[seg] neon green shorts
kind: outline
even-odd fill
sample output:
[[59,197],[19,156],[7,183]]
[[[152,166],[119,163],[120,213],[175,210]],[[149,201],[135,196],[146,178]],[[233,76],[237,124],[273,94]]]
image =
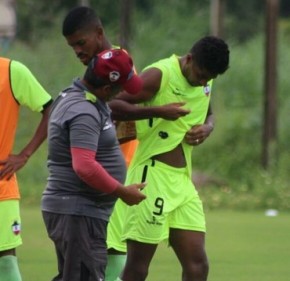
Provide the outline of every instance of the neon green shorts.
[[126,210],[128,207],[122,200],[118,199],[114,207],[114,209],[110,218],[107,230],[107,247],[108,249],[112,248],[118,251],[125,252],[127,252],[126,247],[126,243],[121,241],[121,238]]
[[124,223],[122,240],[130,239],[146,243],[157,244],[163,240],[168,239],[170,228],[186,230],[190,230],[204,232],[206,231],[205,220],[202,203],[190,177],[188,175],[185,168],[175,168],[158,161],[149,160],[145,165],[139,166],[133,170],[128,169],[127,184],[140,182],[142,178],[147,184],[143,191],[147,198],[138,205],[128,207],[126,213],[126,218]]
[[21,223],[19,205],[19,200],[7,200],[3,201],[0,201],[0,216],[1,220],[0,227],[0,251],[2,251],[16,248],[17,247],[22,244],[22,241],[20,233],[21,231]]

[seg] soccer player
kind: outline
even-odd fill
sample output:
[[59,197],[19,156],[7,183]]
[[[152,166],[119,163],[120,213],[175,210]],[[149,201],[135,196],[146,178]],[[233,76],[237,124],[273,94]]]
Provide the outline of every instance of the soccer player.
[[173,55],[148,66],[140,75],[144,82],[143,89],[137,96],[129,96],[123,93],[117,97],[135,103],[143,102],[144,106],[151,106],[173,102],[186,102],[185,107],[191,110],[189,114],[174,121],[170,121],[160,118],[155,118],[137,121],[137,138],[139,143],[127,173],[126,183],[138,182],[146,182],[147,185],[143,192],[148,198],[140,204],[126,209],[126,217],[124,217],[123,238],[127,243],[127,258],[125,267],[120,277],[124,281],[142,281],[146,279],[150,263],[158,245],[162,241],[168,239],[182,267],[182,281],[207,281],[208,269],[208,262],[205,250],[205,234],[206,230],[205,219],[201,201],[192,181],[192,151],[193,147],[184,140],[187,131],[194,125],[203,124],[206,118],[209,106],[213,79],[225,72],[229,66],[229,52],[228,45],[221,39],[215,37],[207,36],[197,41],[186,55],[180,56]]
[[[21,233],[21,223],[19,203],[20,198],[20,194],[15,173],[25,165],[31,156],[38,148],[46,138],[47,134],[47,124],[49,108],[52,101],[51,96],[47,93],[27,67],[20,62],[1,57],[0,60],[0,154],[0,250],[0,281],[20,281],[21,277],[16,256],[16,248],[22,244]],[[20,106],[25,106],[34,111],[42,114],[42,117],[36,130],[28,144],[17,154],[13,154],[13,148],[18,121]]]
[[140,191],[146,184],[140,183],[123,186],[126,170],[126,165],[116,136],[115,127],[112,121],[109,107],[106,102],[123,89],[130,94],[137,94],[142,89],[142,80],[134,72],[132,60],[123,49],[110,49],[102,52],[92,59],[88,66],[83,79],[77,79],[67,88],[61,92],[52,105],[48,126],[48,165],[49,173],[47,185],[42,197],[42,212],[47,231],[55,246],[58,262],[58,274],[53,280],[71,281],[88,280],[105,280],[105,269],[107,262],[107,250],[106,243],[107,223],[113,209],[115,201],[119,198],[128,205],[138,204],[147,197]]

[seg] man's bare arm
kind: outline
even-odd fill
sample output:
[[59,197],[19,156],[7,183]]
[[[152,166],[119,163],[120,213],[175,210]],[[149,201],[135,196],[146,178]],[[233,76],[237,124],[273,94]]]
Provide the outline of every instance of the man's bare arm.
[[38,126],[33,136],[28,144],[23,148],[19,154],[13,154],[9,155],[7,159],[0,161],[1,168],[0,173],[0,179],[11,179],[12,175],[24,166],[27,162],[30,157],[39,147],[47,137],[47,129],[48,117],[50,106],[47,106],[42,113],[42,117]]
[[175,120],[182,116],[183,116],[189,113],[189,111],[181,107],[186,103],[172,103],[161,106],[141,106],[129,103],[125,101],[119,99],[115,99],[111,101],[110,100],[109,105],[112,111],[112,118],[115,120],[121,121],[136,120],[152,118],[152,117],[163,118],[169,120]]
[[151,118],[153,117],[162,118],[169,120],[175,120],[182,116],[186,115],[191,111],[182,108],[186,103],[172,103],[160,106],[140,106],[136,105],[136,104],[150,100],[159,90],[162,76],[161,75],[161,71],[155,68],[152,68],[140,74],[140,77],[144,80],[144,85],[142,90],[139,94],[135,95],[130,95],[125,92],[121,92],[115,99],[109,102],[109,105],[112,110],[112,116],[114,120],[126,121],[127,120],[137,120]]

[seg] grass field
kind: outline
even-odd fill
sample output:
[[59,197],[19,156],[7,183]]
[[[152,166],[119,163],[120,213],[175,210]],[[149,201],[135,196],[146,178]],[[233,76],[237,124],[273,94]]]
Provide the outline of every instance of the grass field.
[[[290,281],[290,213],[281,213],[275,217],[268,217],[261,211],[250,212],[226,211],[206,211],[208,232],[207,237],[207,251],[210,262],[210,272],[208,281]],[[23,281],[50,281],[56,271],[56,264],[53,245],[46,235],[40,212],[39,207],[32,207],[22,206],[22,213],[23,235],[24,244],[18,249],[18,255],[20,267],[23,277]],[[151,266],[148,281],[176,281],[180,280],[180,268],[178,262],[171,249],[164,244],[161,244]]]

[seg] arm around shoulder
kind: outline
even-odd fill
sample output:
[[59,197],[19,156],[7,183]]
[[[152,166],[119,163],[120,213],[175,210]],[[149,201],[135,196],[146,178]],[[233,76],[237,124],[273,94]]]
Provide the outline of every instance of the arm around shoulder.
[[154,117],[159,118],[163,118],[169,120],[174,120],[189,113],[190,111],[183,108],[184,103],[172,103],[159,106],[139,106],[135,104],[145,102],[151,100],[154,96],[159,90],[161,85],[162,74],[160,70],[156,68],[151,68],[139,74],[144,83],[142,91],[135,95],[130,95],[126,92],[122,92],[117,95],[115,99],[109,102],[109,105],[112,111],[112,116],[114,120],[124,121],[129,120],[135,120],[146,119]]

